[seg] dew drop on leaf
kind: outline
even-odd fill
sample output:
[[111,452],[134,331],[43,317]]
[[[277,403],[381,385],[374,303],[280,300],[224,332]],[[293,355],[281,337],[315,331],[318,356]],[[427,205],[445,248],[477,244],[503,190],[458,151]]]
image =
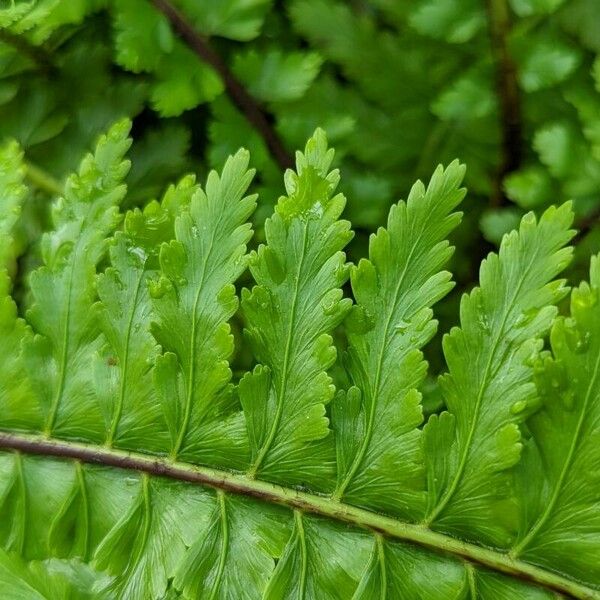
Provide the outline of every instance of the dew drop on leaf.
[[520,401],[517,401],[511,406],[510,411],[512,414],[517,415],[523,413],[526,409],[528,405],[527,401],[523,400],[518,400]]
[[130,255],[131,255],[141,263],[143,264],[146,260],[147,256],[144,250],[138,246],[132,246],[127,249],[127,250]]
[[478,319],[478,323],[482,330],[486,333],[490,331],[490,325],[488,320],[486,316],[484,315],[480,315]]
[[394,329],[397,333],[402,333],[406,331],[406,330],[410,325],[410,323],[404,320],[400,320],[399,322],[395,324]]
[[575,353],[582,353],[586,352],[589,348],[590,331],[589,331],[579,336],[579,338],[576,343],[575,348]]
[[323,310],[324,314],[329,316],[335,314],[336,311],[338,306],[338,302],[334,300],[329,300],[323,299],[321,302],[321,306]]

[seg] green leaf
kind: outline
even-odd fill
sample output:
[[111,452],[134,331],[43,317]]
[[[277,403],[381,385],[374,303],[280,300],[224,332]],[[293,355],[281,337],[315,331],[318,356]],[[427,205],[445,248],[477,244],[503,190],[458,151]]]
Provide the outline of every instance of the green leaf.
[[204,34],[209,36],[216,35],[239,41],[248,41],[258,36],[264,20],[272,4],[272,0],[225,0],[215,3],[200,3],[193,0],[182,0],[181,4],[187,13],[193,20],[196,27]]
[[240,466],[246,460],[242,418],[237,411],[236,402],[230,382],[231,372],[228,361],[233,351],[233,340],[228,322],[237,309],[238,303],[234,283],[247,266],[246,245],[253,233],[247,220],[255,208],[256,196],[245,194],[255,172],[248,168],[249,153],[242,150],[228,159],[220,176],[214,170],[209,174],[205,190],[197,188],[191,196],[189,209],[175,218],[175,239],[160,247],[160,277],[151,283],[150,292],[155,313],[151,331],[163,350],[156,364],[155,379],[162,408],[169,429],[171,455],[189,457],[205,462]]
[[581,55],[577,48],[557,36],[548,35],[537,40],[528,39],[526,43],[523,39],[522,47],[518,53],[520,60],[519,80],[525,91],[533,92],[550,87],[565,80],[580,65]]
[[0,338],[4,342],[5,352],[0,364],[0,404],[3,408],[3,421],[12,425],[38,421],[39,417],[35,407],[27,401],[30,391],[25,379],[20,348],[22,341],[28,333],[28,329],[24,321],[17,316],[17,307],[11,296],[12,282],[8,272],[13,268],[15,256],[14,232],[27,191],[23,182],[25,170],[22,160],[22,152],[16,142],[8,142],[0,147],[0,239],[2,243],[0,247]]
[[174,42],[174,36],[166,17],[157,11],[150,3],[143,0],[125,0],[113,4],[115,12],[114,19],[116,58],[116,62],[126,69],[138,73],[143,71],[150,72],[156,71],[160,63],[162,53],[169,53],[173,50]]
[[186,496],[186,502],[175,501],[181,490],[181,484],[150,479],[142,474],[136,496],[120,519],[106,535],[96,550],[93,563],[96,569],[118,575],[126,575],[113,580],[105,589],[110,596],[130,599],[159,598],[164,594],[168,581],[192,540],[192,536],[196,529],[205,526],[207,499],[202,492]]
[[431,306],[449,292],[452,286],[450,273],[440,270],[453,252],[446,239],[459,222],[461,214],[452,212],[464,197],[465,191],[459,187],[464,175],[464,167],[455,162],[445,170],[438,166],[427,188],[420,182],[414,185],[406,201],[393,206],[390,212],[387,229],[380,228],[370,241],[369,260],[363,259],[351,272],[352,289],[357,302],[347,320],[348,350],[348,372],[353,386],[346,397],[337,398],[333,413],[334,427],[342,443],[338,444],[338,483],[335,495],[349,502],[413,517],[421,515],[423,508],[425,482],[419,425],[423,419],[418,389],[425,377],[427,365],[419,350],[435,333],[437,324],[432,318]]
[[539,338],[547,332],[556,313],[554,305],[567,293],[563,280],[553,280],[570,260],[572,249],[563,247],[573,235],[569,228],[573,218],[569,203],[560,207],[547,209],[538,222],[532,213],[524,215],[519,229],[504,236],[498,255],[490,254],[480,268],[480,286],[461,299],[461,328],[454,328],[444,338],[444,350],[449,372],[441,379],[448,413],[431,417],[425,428],[425,452],[428,462],[430,504],[426,521],[439,530],[469,538],[477,537],[497,546],[508,546],[515,535],[516,499],[511,488],[511,468],[519,462],[522,444],[519,426],[535,407],[537,396],[532,380],[532,366],[541,346]]
[[504,186],[507,196],[516,203],[523,209],[533,209],[548,204],[551,200],[553,192],[552,183],[548,174],[544,169],[539,166],[533,166],[512,173],[505,178],[504,182]]
[[287,171],[285,177],[287,196],[280,197],[273,216],[265,224],[266,245],[261,246],[251,262],[250,270],[257,285],[251,291],[243,290],[242,305],[248,342],[260,364],[240,381],[240,399],[246,415],[251,451],[250,475],[287,483],[312,483],[320,487],[328,484],[333,471],[333,444],[324,407],[331,401],[335,389],[327,372],[337,356],[330,335],[347,311],[351,302],[343,297],[341,287],[348,277],[343,249],[352,236],[348,222],[338,220],[346,200],[341,194],[333,195],[339,179],[338,171],[329,171],[334,151],[328,150],[324,131],[318,130],[306,145],[304,153],[296,154],[297,172]]
[[165,237],[169,240],[174,236],[173,221],[178,212],[189,208],[191,198],[197,190],[193,177],[187,177],[166,193],[161,206],[155,203],[149,205],[143,213],[138,210],[126,214],[124,231],[115,233],[110,250],[111,266],[99,275],[96,286],[100,301],[94,305],[100,328],[106,339],[106,345],[98,351],[94,365],[98,400],[105,423],[105,439],[107,445],[140,445],[151,439],[154,450],[165,450],[169,445],[162,426],[160,404],[152,383],[154,363],[160,351],[148,327],[148,321],[154,317],[148,285],[156,275],[158,264],[156,246]]
[[[339,219],[345,203],[324,134],[318,129],[285,177],[286,190],[265,226],[265,243],[247,256],[255,197],[246,195],[253,176],[246,150],[228,158],[220,174],[212,170],[203,190],[190,174],[168,189],[162,199],[119,217],[118,204],[124,195],[128,122],[120,122],[99,142],[96,152],[85,159],[54,208],[54,229],[44,235],[43,265],[33,272],[30,299],[13,301],[6,271],[0,271],[0,332],[8,346],[0,358],[0,590],[10,598],[126,598],[130,600],[308,598],[332,600],[389,598],[547,600],[561,596],[588,600],[600,598],[597,453],[600,257],[593,260],[590,281],[573,292],[571,316],[557,317],[556,303],[567,293],[563,280],[554,279],[570,260],[570,205],[549,208],[538,220],[529,213],[481,265],[481,285],[462,297],[460,322],[443,341],[449,371],[441,380],[442,401],[427,380],[423,350],[437,328],[430,308],[452,288],[451,275],[442,269],[453,251],[446,238],[458,223],[464,170],[457,161],[435,171],[428,186],[418,182],[371,239],[368,258],[348,266],[343,250],[352,236],[349,222]],[[230,373],[234,344],[230,323],[239,307],[235,287],[253,277],[255,286],[244,291],[241,314],[247,332],[235,347],[258,363],[237,382]],[[420,388],[428,388],[428,421],[424,428]],[[552,352],[541,352],[543,338],[552,326]],[[17,317],[20,303],[33,305],[24,320]],[[0,197],[21,189],[8,182]]]
[[496,100],[487,84],[488,80],[485,73],[469,73],[453,82],[450,88],[444,91],[432,106],[432,111],[443,120],[467,121],[487,117],[496,110]]
[[537,366],[537,381],[543,408],[528,420],[531,438],[525,448],[528,458],[521,463],[519,475],[525,500],[522,511],[522,522],[518,539],[511,553],[544,566],[551,566],[558,558],[562,567],[584,582],[596,581],[600,574],[600,541],[596,532],[600,526],[599,462],[600,456],[597,441],[600,425],[600,256],[593,256],[591,262],[589,283],[584,282],[572,291],[570,316],[557,318],[551,332],[552,356],[546,356]]
[[27,563],[17,556],[0,549],[0,588],[5,596],[14,600],[101,600],[106,596],[94,591],[94,586],[101,585],[103,580],[102,575],[96,573],[82,563],[51,560]]
[[157,69],[157,81],[151,92],[151,101],[153,108],[166,118],[180,115],[183,111],[191,109],[201,103],[211,101],[222,93],[223,85],[217,73],[208,65],[199,61],[193,53],[185,47],[176,45],[168,58],[162,61]]
[[30,284],[34,302],[27,315],[36,336],[27,340],[25,348],[26,362],[35,395],[44,416],[44,430],[48,435],[53,432],[100,439],[102,429],[98,406],[93,395],[93,388],[87,367],[98,349],[98,331],[91,309],[94,300],[96,266],[105,254],[107,244],[106,239],[119,221],[117,205],[125,195],[125,188],[122,183],[130,164],[122,157],[131,143],[127,136],[130,126],[129,121],[122,121],[114,126],[98,143],[95,154],[87,156],[82,162],[78,174],[71,175],[66,184],[64,194],[53,207],[54,231],[45,234],[42,240],[42,253],[44,265],[31,274]]
[[410,22],[413,27],[422,34],[445,40],[451,43],[464,43],[473,38],[485,24],[485,14],[482,6],[472,0],[460,3],[452,2],[452,0],[427,0],[421,3],[417,10],[411,15]]
[[482,216],[480,223],[481,229],[484,236],[489,242],[500,245],[503,236],[518,227],[522,213],[517,209],[508,207],[504,209],[488,210]]
[[272,102],[290,101],[302,97],[318,74],[322,61],[319,55],[315,53],[304,53],[298,52],[285,54],[276,50],[266,54],[259,54],[255,50],[245,54],[237,56],[233,68],[238,77],[247,84],[249,91],[260,100]]
[[565,0],[511,0],[510,3],[516,14],[522,17],[534,15],[545,15],[553,12],[565,2]]

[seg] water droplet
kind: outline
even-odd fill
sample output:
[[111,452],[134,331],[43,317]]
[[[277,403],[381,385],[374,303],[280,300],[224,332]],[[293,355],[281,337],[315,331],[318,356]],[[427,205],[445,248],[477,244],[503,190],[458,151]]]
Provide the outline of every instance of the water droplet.
[[589,348],[590,332],[588,331],[579,336],[575,346],[575,353],[582,353],[586,352]]
[[527,401],[523,400],[520,400],[516,402],[510,407],[510,412],[515,415],[521,414],[521,413],[525,411],[528,405]]
[[127,249],[128,253],[138,259],[140,263],[144,263],[146,260],[147,256],[144,250],[138,246],[132,246]]
[[335,314],[339,303],[335,300],[331,300],[323,299],[321,302],[321,306],[325,315],[331,315]]
[[310,209],[308,212],[309,218],[318,219],[322,217],[324,212],[322,204],[320,202],[316,202]]
[[192,237],[196,239],[197,238],[199,237],[199,232],[198,227],[194,225],[194,226],[191,227],[191,233]]
[[479,316],[478,321],[479,325],[484,332],[489,332],[490,330],[490,325],[488,319],[486,315],[483,314]]
[[410,322],[408,322],[404,320],[400,320],[399,322],[395,324],[394,328],[396,332],[401,333],[405,332],[408,327],[410,326]]

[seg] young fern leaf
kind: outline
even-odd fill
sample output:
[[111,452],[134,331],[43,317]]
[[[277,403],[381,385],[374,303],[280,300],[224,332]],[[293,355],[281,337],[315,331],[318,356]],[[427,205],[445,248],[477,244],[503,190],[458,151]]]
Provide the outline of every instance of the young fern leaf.
[[280,198],[273,215],[265,224],[266,245],[261,246],[249,266],[257,285],[251,291],[243,290],[242,302],[247,338],[260,364],[240,381],[239,394],[246,418],[251,452],[249,475],[288,484],[310,484],[321,488],[329,486],[334,468],[333,446],[325,410],[335,391],[327,371],[337,357],[331,334],[349,308],[351,300],[343,299],[341,287],[348,277],[343,249],[352,237],[349,222],[338,219],[346,202],[342,194],[333,195],[339,180],[338,170],[329,171],[334,151],[328,148],[324,132],[318,129],[306,145],[305,153],[296,153],[297,174],[290,170],[285,173],[286,196]]
[[543,407],[528,420],[532,438],[525,450],[533,457],[520,465],[524,504],[522,509],[523,521],[519,538],[511,551],[513,555],[550,568],[557,564],[583,582],[592,583],[600,579],[600,478],[600,308],[600,255],[591,259],[589,284],[584,282],[572,291],[570,317],[559,317],[554,323],[551,334],[552,357],[546,356],[538,367],[537,380]]
[[562,248],[575,233],[569,229],[573,218],[569,203],[558,208],[550,207],[537,223],[532,212],[523,217],[519,230],[504,236],[498,255],[492,253],[483,261],[480,272],[480,286],[461,299],[461,328],[454,328],[444,339],[444,351],[449,371],[441,380],[448,411],[432,417],[425,428],[425,449],[428,465],[430,504],[426,522],[436,529],[470,539],[476,538],[494,545],[509,546],[516,530],[515,493],[511,490],[512,468],[519,461],[522,443],[519,427],[534,408],[537,396],[532,377],[534,360],[541,346],[539,338],[547,332],[556,313],[555,304],[568,292],[563,280],[554,280],[570,260],[572,248]]
[[45,234],[42,240],[42,254],[44,265],[32,273],[30,283],[34,303],[27,315],[36,335],[25,343],[25,359],[33,389],[44,415],[44,434],[60,433],[68,436],[89,438],[99,441],[103,439],[102,419],[99,413],[88,368],[98,347],[98,329],[91,309],[95,296],[95,267],[105,254],[108,236],[119,222],[118,204],[126,194],[123,180],[129,169],[129,162],[123,158],[132,141],[128,137],[130,122],[121,121],[99,140],[94,156],[89,154],[83,161],[79,171],[67,180],[63,197],[59,199],[53,208],[54,231]]
[[108,342],[98,355],[94,370],[99,401],[105,421],[107,445],[137,447],[142,445],[158,451],[167,449],[168,444],[161,421],[162,415],[152,379],[154,363],[158,355],[158,348],[148,325],[153,317],[152,305],[148,285],[157,272],[158,260],[156,249],[162,241],[170,240],[173,236],[172,221],[178,212],[189,207],[191,197],[197,189],[193,177],[186,177],[176,186],[170,186],[161,204],[152,203],[142,212],[138,210],[126,214],[123,231],[115,234],[110,249],[111,266],[98,276],[97,285],[99,301],[95,306],[99,321],[99,327]]
[[420,181],[414,185],[407,200],[391,207],[387,229],[380,228],[370,241],[369,260],[362,259],[351,275],[352,289],[357,303],[346,322],[348,341],[348,372],[353,385],[345,396],[341,394],[334,404],[333,421],[337,437],[338,481],[335,496],[351,503],[388,511],[414,518],[422,517],[425,497],[425,477],[419,426],[423,419],[418,388],[424,380],[427,366],[420,350],[436,332],[437,322],[432,320],[431,306],[452,289],[450,272],[440,270],[453,252],[445,238],[459,222],[461,214],[452,212],[464,196],[465,190],[460,187],[465,168],[454,161],[445,171],[439,166],[426,189]]
[[151,285],[150,291],[156,316],[152,324],[152,333],[164,351],[156,363],[155,379],[171,439],[170,453],[173,458],[183,457],[196,461],[239,468],[245,464],[247,449],[244,433],[244,424],[230,383],[231,373],[228,361],[233,351],[233,339],[228,321],[237,310],[238,304],[234,283],[247,266],[246,245],[252,234],[251,225],[246,221],[255,209],[256,195],[245,196],[255,171],[248,168],[249,153],[241,149],[236,155],[228,159],[220,176],[214,170],[209,174],[205,190],[197,189],[191,198],[189,210],[181,213],[175,220],[175,240],[163,244],[160,250],[160,278]]

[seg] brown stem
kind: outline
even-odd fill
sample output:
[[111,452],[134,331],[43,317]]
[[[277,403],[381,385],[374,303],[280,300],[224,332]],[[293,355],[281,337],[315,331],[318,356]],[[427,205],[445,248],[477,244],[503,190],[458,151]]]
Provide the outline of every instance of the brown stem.
[[0,41],[15,48],[21,54],[28,58],[40,68],[44,73],[50,73],[54,71],[55,67],[46,52],[41,48],[30,43],[27,39],[22,36],[14,34],[6,29],[0,29]]
[[510,30],[510,17],[509,10],[506,0],[486,0],[492,54],[496,67],[496,86],[500,105],[501,149],[501,157],[496,176],[495,184],[491,201],[492,206],[499,206],[507,203],[503,188],[504,177],[509,173],[516,170],[520,167],[522,156],[522,122],[521,115],[520,94],[518,85],[516,64],[510,54],[507,44],[507,40]]
[[282,141],[271,124],[266,112],[236,77],[217,53],[211,48],[206,39],[195,30],[180,11],[167,0],[150,0],[155,7],[166,17],[182,40],[204,61],[214,68],[223,81],[227,92],[232,101],[263,138],[272,156],[279,166],[284,169],[293,166],[293,158],[286,150]]

